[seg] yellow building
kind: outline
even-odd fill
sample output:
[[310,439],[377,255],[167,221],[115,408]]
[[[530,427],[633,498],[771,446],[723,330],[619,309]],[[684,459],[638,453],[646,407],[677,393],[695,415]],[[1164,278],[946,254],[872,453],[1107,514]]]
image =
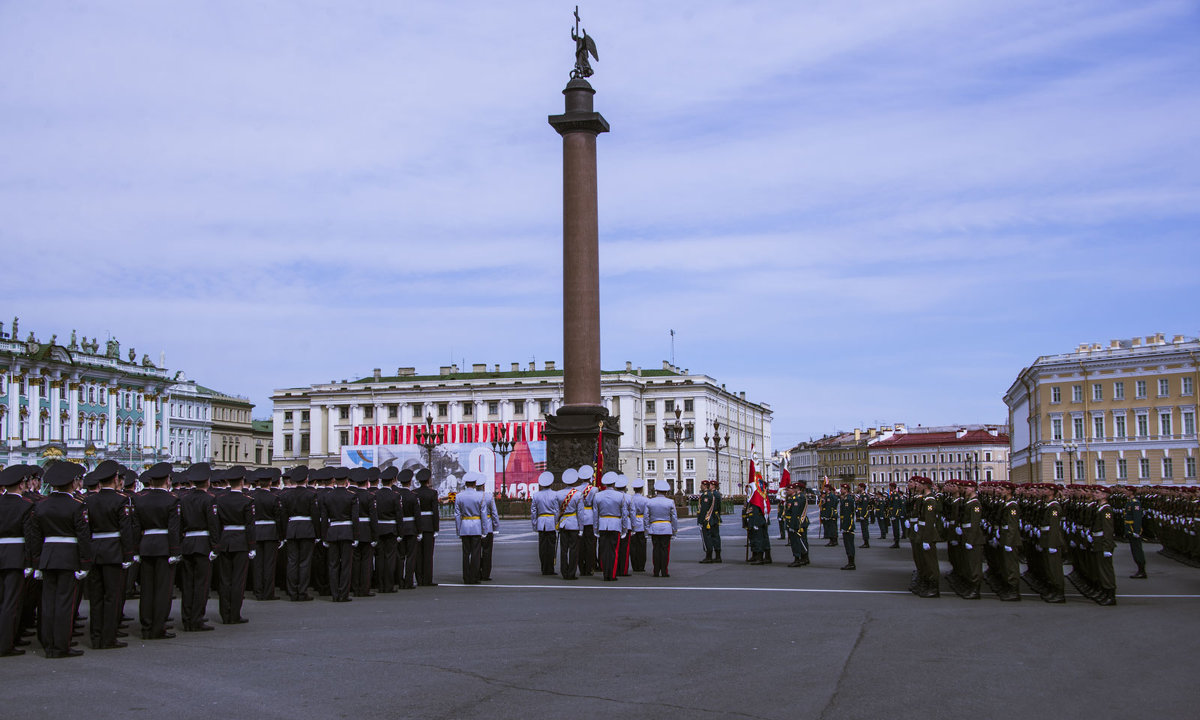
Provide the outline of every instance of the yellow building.
[[1011,479],[1016,482],[1065,482],[1108,484],[1191,484],[1197,481],[1196,387],[1200,384],[1200,340],[1177,335],[1169,343],[1163,334],[1128,340],[1112,340],[1107,347],[1097,344],[1082,344],[1072,353],[1043,356],[1021,372],[1003,398],[1009,410]]

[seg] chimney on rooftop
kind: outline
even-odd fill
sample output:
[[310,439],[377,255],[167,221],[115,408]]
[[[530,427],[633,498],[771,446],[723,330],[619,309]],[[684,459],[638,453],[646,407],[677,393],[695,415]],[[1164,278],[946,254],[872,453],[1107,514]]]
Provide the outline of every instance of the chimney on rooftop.
[[964,437],[967,433],[966,427],[959,427],[956,432],[956,438],[960,439]]
[[1183,344],[1185,341],[1185,337],[1182,335],[1175,335],[1173,339],[1173,343],[1178,344]]
[[408,377],[416,375],[416,371],[415,367],[398,367],[397,370],[397,377]]
[[552,371],[556,370],[556,361],[545,361],[545,371]]
[[500,364],[495,364],[494,369],[495,374],[500,372]]
[[534,360],[529,363],[529,371],[533,373],[536,369]]
[[439,376],[446,376],[451,374],[451,366],[440,366],[439,371]]
[[511,363],[511,371],[514,372],[519,372],[520,370],[520,365],[518,362],[515,362]]
[[486,373],[486,364],[476,363],[472,365],[472,372],[474,373],[481,374]]
[[861,430],[857,428],[855,428],[854,433],[855,442],[859,442],[861,439]]
[[663,364],[663,369],[666,370],[673,370],[672,366],[669,361],[664,360],[662,364]]
[[1134,337],[1131,341],[1132,347],[1142,347],[1142,337]]
[[373,377],[374,381],[378,382],[381,378],[381,368],[373,368]]
[[626,361],[625,365],[626,367],[626,372],[632,372],[633,370],[633,366],[631,361]]

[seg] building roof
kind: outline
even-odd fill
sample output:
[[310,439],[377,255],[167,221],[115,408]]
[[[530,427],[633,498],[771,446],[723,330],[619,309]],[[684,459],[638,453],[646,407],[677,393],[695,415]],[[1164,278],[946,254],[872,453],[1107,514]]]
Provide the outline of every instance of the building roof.
[[273,433],[273,419],[267,420],[251,420],[251,426],[253,431],[256,432]]
[[209,395],[216,399],[227,402],[249,405],[252,405],[247,397],[241,396],[230,395],[201,385],[197,383],[196,386],[198,392]]
[[901,433],[874,443],[871,448],[895,448],[982,444],[1009,445],[1009,438],[1007,434],[998,432],[994,435],[985,430],[968,430],[960,438],[956,431],[933,432]]
[[[457,372],[445,374],[425,375],[383,376],[377,379],[372,376],[350,381],[349,384],[365,384],[456,380],[503,379],[541,378],[563,377],[564,372],[561,368],[552,370],[527,370],[492,372]],[[682,373],[665,369],[642,369],[639,374],[642,377],[655,377],[682,376]],[[632,374],[639,371],[611,371],[601,371],[602,375]]]

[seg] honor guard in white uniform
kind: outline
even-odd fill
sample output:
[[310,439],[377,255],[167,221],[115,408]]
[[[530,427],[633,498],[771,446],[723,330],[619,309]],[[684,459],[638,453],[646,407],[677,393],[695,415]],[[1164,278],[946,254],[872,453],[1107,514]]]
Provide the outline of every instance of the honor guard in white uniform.
[[480,559],[480,581],[491,581],[492,555],[494,543],[494,536],[499,533],[499,519],[497,506],[493,494],[486,491],[486,477],[481,473],[476,473],[476,487],[482,498],[482,512],[481,516],[482,528],[482,533]]
[[579,519],[581,530],[579,546],[579,575],[584,576],[593,576],[597,561],[597,539],[595,528],[594,500],[597,490],[592,483],[594,476],[594,468],[588,464],[578,469],[578,475],[581,486],[580,492],[582,496],[579,511]]
[[604,581],[616,581],[619,537],[624,530],[625,519],[624,512],[625,506],[622,494],[613,487],[619,475],[613,471],[604,475],[602,479],[603,490],[597,493],[593,502],[596,519],[596,527],[599,537],[599,557]]
[[559,533],[560,555],[560,572],[564,580],[573,580],[578,578],[580,540],[583,527],[579,516],[582,505],[584,489],[579,483],[579,472],[572,467],[563,471],[561,479],[565,487],[556,493],[556,509],[555,526]]
[[646,511],[648,500],[643,491],[645,487],[645,480],[639,477],[634,479],[630,482],[634,493],[630,498],[630,511],[631,535],[629,555],[633,572],[644,572],[646,561]]
[[542,575],[555,575],[554,567],[557,536],[555,522],[559,502],[558,493],[550,489],[554,479],[553,473],[547,471],[541,473],[538,478],[539,490],[532,496],[530,513],[532,528],[538,535],[538,551]]
[[660,479],[655,482],[654,487],[656,495],[648,501],[647,509],[648,531],[651,537],[653,549],[653,576],[658,577],[669,577],[668,569],[671,539],[678,533],[676,505],[667,494],[671,485],[665,480]]
[[475,489],[476,473],[470,472],[464,476],[465,489],[456,494],[454,511],[456,531],[462,543],[463,583],[468,584],[478,584],[480,580],[483,500],[482,494]]

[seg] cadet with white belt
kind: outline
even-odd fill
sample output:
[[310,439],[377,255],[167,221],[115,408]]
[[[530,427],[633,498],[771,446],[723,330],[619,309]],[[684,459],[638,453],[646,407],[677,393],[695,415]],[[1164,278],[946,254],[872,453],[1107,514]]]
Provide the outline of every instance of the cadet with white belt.
[[631,565],[634,572],[644,572],[646,561],[646,531],[647,527],[646,514],[648,499],[643,492],[646,483],[644,479],[637,477],[630,482],[634,493],[630,499],[630,511],[629,516],[631,527],[630,554]]
[[538,478],[539,490],[535,492],[532,498],[530,512],[532,528],[538,535],[538,551],[542,575],[554,575],[555,547],[557,538],[555,524],[558,505],[558,493],[550,489],[554,478],[553,473],[547,471],[541,473]]
[[480,580],[480,554],[481,548],[483,501],[482,495],[475,489],[476,473],[468,472],[464,477],[465,488],[456,495],[454,509],[456,531],[462,543],[463,579],[464,584],[478,584]]
[[579,551],[582,528],[579,516],[583,498],[583,488],[577,486],[579,479],[578,471],[572,467],[563,471],[561,479],[565,487],[555,494],[557,505],[556,509],[555,526],[559,532],[560,556],[560,571],[563,579],[568,580],[578,579]]
[[671,485],[665,480],[656,480],[654,487],[656,495],[648,501],[647,508],[648,532],[650,534],[653,548],[653,576],[658,577],[669,577],[668,569],[671,539],[677,534],[677,514],[674,501],[667,495]]
[[625,505],[623,495],[612,486],[618,481],[618,473],[608,471],[603,477],[602,482],[604,489],[597,493],[593,502],[596,519],[596,527],[599,537],[599,555],[604,581],[615,581],[618,562],[619,539],[624,529],[625,519]]

